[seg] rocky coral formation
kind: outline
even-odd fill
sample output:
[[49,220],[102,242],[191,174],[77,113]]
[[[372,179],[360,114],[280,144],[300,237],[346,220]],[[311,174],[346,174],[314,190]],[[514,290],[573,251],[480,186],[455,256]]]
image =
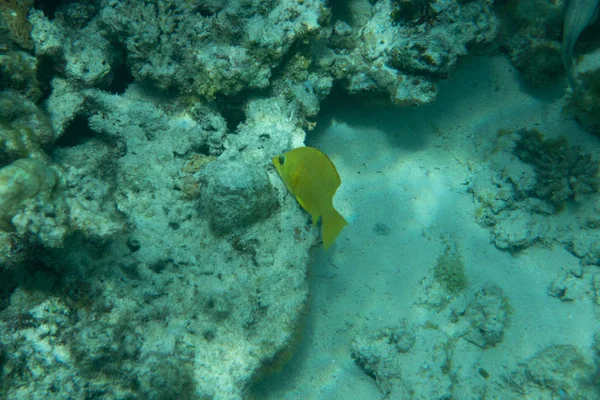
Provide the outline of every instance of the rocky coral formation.
[[475,294],[474,298],[467,306],[466,316],[471,322],[471,326],[465,338],[469,341],[483,348],[493,347],[502,342],[504,336],[504,332],[508,325],[510,320],[511,308],[501,288],[497,286],[490,286],[479,291]]
[[384,328],[374,332],[361,336],[356,337],[352,345],[352,357],[358,366],[362,368],[367,374],[378,382],[382,392],[386,395],[390,395],[395,389],[394,381],[400,381],[402,378],[400,370],[400,361],[397,355],[407,353],[415,344],[417,340],[414,333],[410,327],[404,322],[401,326]]
[[500,5],[500,12],[503,22],[503,28],[501,32],[502,44],[514,65],[522,72],[524,77],[534,86],[542,86],[550,84],[564,78],[565,72],[561,56],[563,19],[565,9],[564,2],[541,0],[528,0],[511,2]]
[[200,195],[203,211],[209,218],[213,231],[219,234],[229,233],[237,229],[244,229],[269,215],[273,211],[275,200],[272,187],[264,170],[248,163],[233,160],[226,162],[214,162],[209,164],[199,172],[198,180],[203,188]]
[[17,230],[20,234],[33,233],[44,243],[49,246],[55,247],[63,241],[66,234],[64,227],[67,219],[64,201],[61,195],[57,173],[52,169],[46,166],[43,161],[32,159],[21,159],[0,170],[0,229],[7,232]]
[[[352,345],[351,355],[358,366],[374,379],[386,398],[401,398],[408,397],[419,399],[459,397],[463,398],[484,397],[494,392],[487,387],[485,382],[489,375],[479,364],[485,349],[499,345],[508,326],[510,307],[501,289],[496,286],[490,286],[475,293],[456,297],[440,308],[435,309],[428,322],[417,324],[404,321],[398,326],[375,329],[365,329],[365,333],[357,336]],[[437,298],[431,288],[424,284],[423,296]],[[428,307],[430,302],[426,301],[421,306]]]
[[47,149],[55,142],[56,137],[48,118],[40,108],[30,100],[12,91],[2,91],[0,95],[0,165],[5,165],[17,159],[29,157],[45,159],[46,155],[43,149]]
[[[308,296],[306,271],[316,232],[306,228],[306,218],[269,163],[273,155],[303,144],[306,130],[312,129],[321,103],[336,82],[348,92],[399,105],[425,104],[436,98],[436,80],[448,76],[469,47],[488,44],[497,36],[498,24],[491,0],[406,1],[384,0],[347,3],[353,12],[346,13],[324,0],[282,1],[102,1],[40,2],[9,0],[0,3],[0,109],[0,229],[15,231],[0,234],[0,326],[0,397],[65,398],[108,397],[241,399],[258,371],[277,361],[294,335]],[[377,376],[386,392],[411,395],[418,386],[430,397],[460,394],[449,373],[461,373],[450,362],[455,346],[488,347],[501,342],[502,330],[495,321],[481,316],[500,304],[483,295],[455,308],[454,316],[484,335],[480,338],[465,328],[456,334],[427,326],[393,328],[357,339],[354,357],[371,376]],[[441,311],[451,302],[467,299],[461,258],[447,255],[429,292]],[[416,369],[394,370],[403,357],[416,358],[426,356]],[[465,390],[481,393],[481,379]]]
[[502,289],[496,285],[488,285],[479,290],[469,290],[449,300],[441,307],[430,307],[438,298],[437,291],[448,293],[443,287],[432,288],[429,284],[434,273],[434,266],[423,280],[421,298],[427,300],[420,302],[418,312],[412,312],[412,320],[403,320],[398,325],[374,327],[370,321],[355,338],[350,349],[354,362],[376,383],[385,398],[408,398],[420,399],[443,398],[485,398],[489,397],[520,398],[524,397],[549,398],[557,397],[598,398],[597,375],[599,333],[594,336],[592,355],[579,346],[557,344],[545,346],[541,349],[522,350],[508,358],[517,357],[516,361],[499,360],[498,354],[492,349],[496,346],[503,355],[512,352],[503,341],[504,337],[511,329],[510,322],[514,311]]
[[[45,396],[51,392],[58,398],[106,395],[117,397],[240,399],[255,375],[285,351],[305,306],[308,291],[305,278],[308,252],[316,240],[314,231],[305,229],[305,218],[269,165],[271,155],[302,144],[308,117],[317,114],[320,100],[329,92],[333,80],[322,73],[310,72],[305,49],[300,48],[281,74],[273,77],[273,70],[287,59],[292,47],[313,38],[327,14],[322,1],[285,4],[261,9],[218,4],[197,8],[188,2],[149,4],[108,1],[96,4],[71,2],[54,9],[34,10],[31,14],[34,55],[7,55],[0,58],[2,99],[1,154],[2,166],[2,228],[16,233],[0,233],[3,252],[0,323],[3,367],[0,397]],[[273,85],[273,95],[245,102],[243,93]],[[36,105],[39,87],[48,92],[43,107]],[[280,35],[266,36],[265,23],[280,30]],[[37,68],[19,70],[17,61]],[[22,370],[39,371],[35,374],[19,374]],[[235,135],[228,134],[241,121]]]
[[458,1],[438,2],[415,2],[388,0],[374,1],[372,7],[353,10],[351,21],[336,21],[330,36],[331,50],[327,50],[319,60],[320,66],[342,81],[348,92],[372,97],[385,96],[395,105],[414,105],[430,103],[435,97],[437,90],[435,82],[436,78],[445,77],[453,70],[460,56],[467,54],[467,46],[489,43],[497,36],[498,24],[492,9],[492,1],[462,2]]
[[[595,223],[587,220],[595,218],[592,210],[596,207],[594,197],[599,187],[598,162],[592,155],[575,146],[570,146],[566,138],[546,139],[537,131],[524,129],[515,132],[499,131],[499,141],[508,140],[504,151],[495,154],[488,165],[480,165],[472,176],[470,187],[479,205],[477,216],[480,223],[492,231],[494,244],[501,249],[515,251],[526,248],[536,243],[562,243],[585,262],[596,258],[593,244],[600,238],[595,231]],[[589,233],[585,235],[574,234],[575,229],[563,229],[568,226],[571,213],[579,213],[581,222],[577,228]],[[573,207],[577,204],[588,204],[588,207]]]
[[568,98],[567,109],[581,124],[586,130],[600,136],[600,68],[586,71],[580,73],[581,85],[576,88]]
[[[595,193],[600,187],[599,162],[579,147],[570,146],[566,138],[562,137],[556,139],[544,140],[542,134],[535,130],[523,130],[518,131],[518,138],[514,151],[519,159],[533,166],[536,174],[536,182],[534,188],[534,196],[560,207],[567,201],[577,199],[588,194]],[[532,194],[522,190],[521,194],[526,197]]]
[[4,53],[0,53],[0,91],[10,90],[30,100],[35,101],[40,100],[42,93],[37,76],[38,70],[37,59],[32,55],[22,51],[15,50]]
[[0,48],[10,48],[15,46],[25,49],[31,49],[33,45],[30,34],[32,29],[32,25],[28,20],[28,13],[33,5],[33,0],[3,0],[0,4],[0,28],[1,36],[0,43]]
[[524,373],[526,385],[533,391],[538,392],[540,396],[555,394],[562,397],[585,398],[597,397],[600,393],[593,383],[595,371],[595,367],[592,359],[584,354],[579,348],[571,345],[553,345],[543,349],[526,361]]
[[[563,35],[569,36],[569,32],[564,32],[564,19],[568,2],[540,0],[521,0],[499,4],[499,12],[502,22],[502,28],[500,32],[500,45],[508,54],[513,64],[523,73],[523,77],[536,88],[550,85],[564,79],[566,74],[563,57]],[[585,67],[586,62],[579,63],[581,58],[594,57],[594,50],[600,43],[600,37],[593,33],[598,31],[599,24],[597,20],[578,37],[574,47],[575,56],[573,62],[575,66],[574,76],[577,81],[581,79],[584,87],[577,87],[571,88],[577,92],[570,99],[574,114],[583,120],[588,107],[583,106],[579,102],[586,102],[584,97],[589,97],[589,71]],[[591,131],[595,131],[590,127],[583,123],[584,127]],[[589,16],[580,16],[582,20]]]

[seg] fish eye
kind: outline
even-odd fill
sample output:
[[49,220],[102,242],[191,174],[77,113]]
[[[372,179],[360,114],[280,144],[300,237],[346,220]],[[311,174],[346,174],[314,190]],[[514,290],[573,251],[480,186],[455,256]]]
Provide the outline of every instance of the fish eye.
[[279,156],[278,160],[281,165],[283,165],[284,164],[286,159],[285,156],[281,155],[282,156]]

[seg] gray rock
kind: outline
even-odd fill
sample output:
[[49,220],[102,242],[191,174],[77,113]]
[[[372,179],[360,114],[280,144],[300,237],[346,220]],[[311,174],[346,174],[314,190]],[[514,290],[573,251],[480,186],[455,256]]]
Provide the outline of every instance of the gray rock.
[[469,341],[482,348],[488,348],[493,347],[502,342],[504,337],[504,332],[509,322],[511,312],[511,308],[501,288],[497,286],[490,286],[479,291],[476,295],[474,300],[468,305],[466,314],[471,323],[471,329],[465,338]]
[[271,185],[265,172],[259,167],[240,161],[217,161],[206,166],[198,175],[199,182],[204,188],[201,194],[201,203],[204,213],[209,220],[211,227],[216,234],[227,234],[238,228],[244,228],[268,216],[271,212],[275,203],[275,197]]

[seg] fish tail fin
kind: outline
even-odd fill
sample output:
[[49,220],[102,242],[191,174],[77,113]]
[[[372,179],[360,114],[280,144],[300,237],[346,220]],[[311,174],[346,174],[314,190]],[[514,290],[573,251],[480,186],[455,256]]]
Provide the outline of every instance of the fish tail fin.
[[568,82],[572,89],[575,90],[577,86],[577,82],[575,78],[574,68],[574,64],[572,51],[567,51],[563,56],[563,62]]
[[348,224],[344,218],[332,207],[330,212],[322,216],[322,236],[324,248],[326,250],[330,247],[337,237],[343,228]]

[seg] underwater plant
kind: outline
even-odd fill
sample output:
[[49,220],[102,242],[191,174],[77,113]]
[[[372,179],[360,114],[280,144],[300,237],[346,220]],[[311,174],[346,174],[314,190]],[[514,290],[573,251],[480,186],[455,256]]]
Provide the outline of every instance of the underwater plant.
[[468,281],[466,276],[464,262],[462,257],[455,245],[454,246],[446,245],[444,252],[438,257],[434,271],[434,279],[438,282],[451,294],[457,294],[465,289]]

